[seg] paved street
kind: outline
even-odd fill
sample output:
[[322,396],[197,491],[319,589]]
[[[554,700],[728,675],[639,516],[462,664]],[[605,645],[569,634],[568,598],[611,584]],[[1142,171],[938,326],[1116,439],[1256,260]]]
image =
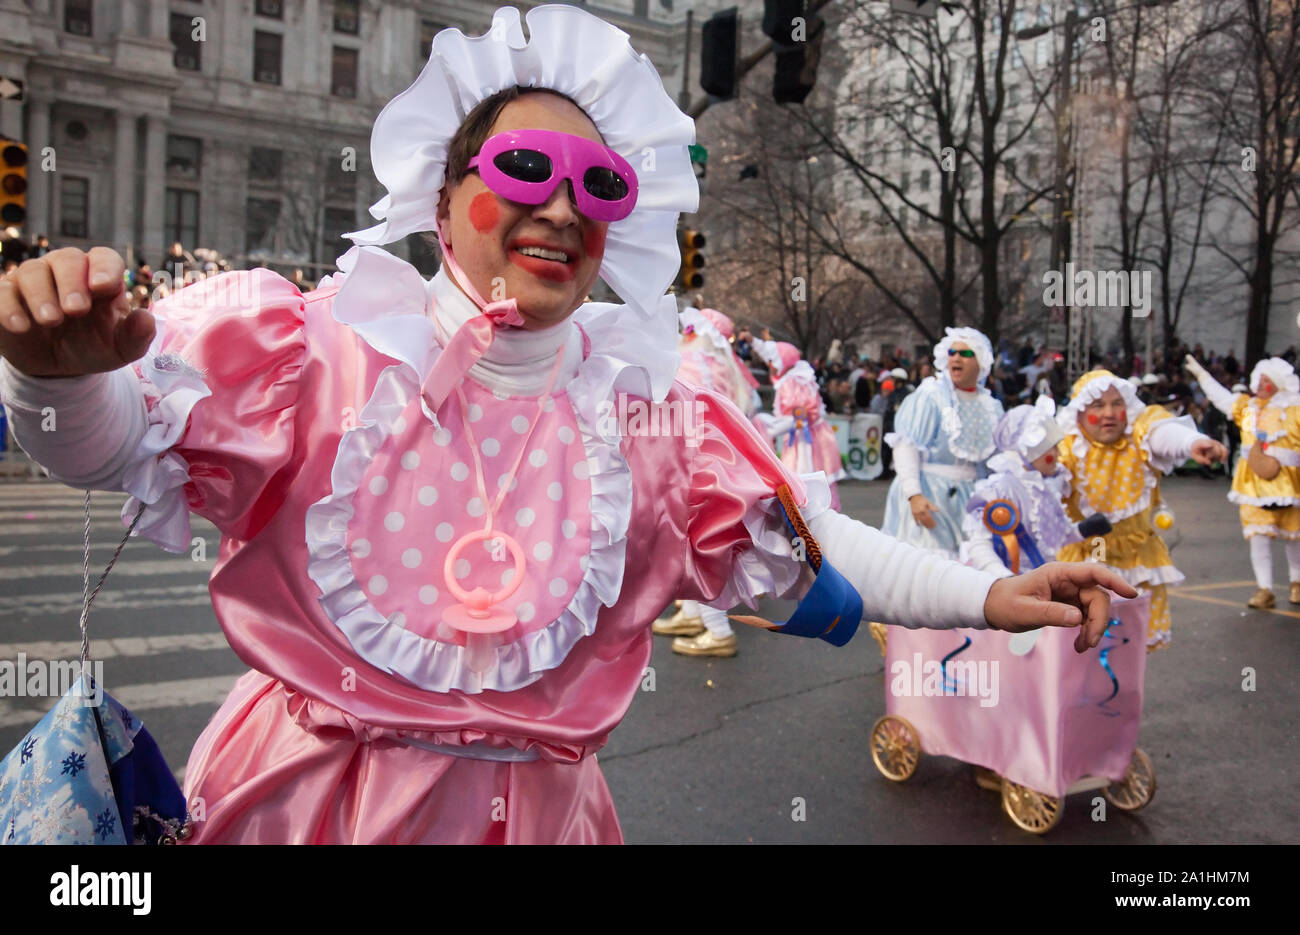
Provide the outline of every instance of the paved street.
[[[1111,809],[1105,823],[1090,821],[1089,793],[1070,798],[1061,824],[1044,839],[1019,832],[1000,811],[998,796],[975,787],[969,767],[950,759],[923,758],[916,776],[899,786],[878,775],[867,749],[871,725],[885,711],[882,657],[865,630],[845,649],[744,629],[736,659],[708,661],[673,656],[665,638],[656,641],[653,690],[641,693],[601,758],[629,842],[1223,843],[1300,841],[1300,815],[1294,770],[1300,751],[1300,609],[1287,604],[1281,584],[1277,612],[1248,611],[1243,604],[1254,588],[1234,509],[1225,501],[1226,483],[1190,477],[1165,482],[1178,521],[1170,537],[1175,559],[1190,580],[1173,598],[1174,646],[1150,659],[1141,746],[1155,762],[1159,791],[1149,808],[1130,816]],[[243,667],[221,638],[204,586],[218,544],[214,528],[196,518],[194,535],[206,537],[207,561],[172,556],[143,541],[129,544],[91,612],[92,648],[104,662],[107,688],[142,717],[179,774],[194,740]],[[76,658],[81,588],[81,494],[47,482],[0,482],[0,658]],[[92,584],[120,536],[120,496],[94,494]],[[9,750],[50,704],[49,699],[0,699],[0,749]],[[841,488],[846,511],[869,522],[880,520],[887,485],[856,483]],[[1258,690],[1242,691],[1242,670],[1253,666]],[[1279,552],[1276,578],[1287,579]],[[774,617],[784,608],[764,607]]]

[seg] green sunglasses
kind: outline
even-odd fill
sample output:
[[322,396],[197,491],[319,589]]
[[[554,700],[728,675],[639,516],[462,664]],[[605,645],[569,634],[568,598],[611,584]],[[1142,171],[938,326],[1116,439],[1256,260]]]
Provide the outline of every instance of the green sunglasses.
[[959,355],[964,358],[972,358],[976,356],[974,351],[970,349],[956,349],[950,348],[947,355],[952,356]]

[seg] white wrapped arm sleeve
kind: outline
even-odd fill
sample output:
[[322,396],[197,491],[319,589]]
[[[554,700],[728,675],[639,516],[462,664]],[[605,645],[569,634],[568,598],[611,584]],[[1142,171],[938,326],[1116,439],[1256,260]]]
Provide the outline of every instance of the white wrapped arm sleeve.
[[949,629],[958,627],[987,628],[983,607],[996,577],[906,544],[864,524],[831,510],[810,519],[809,528],[827,559],[862,594],[864,618],[914,628]]
[[899,484],[899,488],[904,498],[908,499],[922,493],[919,479],[920,473],[920,455],[918,450],[914,445],[907,443],[901,443],[893,447],[893,465]]
[[1231,418],[1237,394],[1233,393],[1213,378],[1211,374],[1198,364],[1194,369],[1189,363],[1188,370],[1192,372],[1209,401],[1224,414]]
[[1190,457],[1192,445],[1199,440],[1209,438],[1197,430],[1190,416],[1163,419],[1153,424],[1148,432],[1146,442],[1152,456],[1151,463],[1161,471],[1167,474]]
[[27,376],[5,361],[0,361],[0,396],[8,412],[14,438],[22,448],[56,480],[79,489],[122,490],[123,474],[147,429],[147,414],[143,391],[133,369],[128,366],[112,372],[68,378],[42,378]]

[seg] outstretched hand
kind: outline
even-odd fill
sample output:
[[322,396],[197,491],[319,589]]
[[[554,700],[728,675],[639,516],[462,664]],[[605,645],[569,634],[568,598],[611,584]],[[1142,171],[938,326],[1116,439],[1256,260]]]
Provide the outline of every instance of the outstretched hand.
[[1190,457],[1201,465],[1208,466],[1226,461],[1228,457],[1228,450],[1222,443],[1208,438],[1202,438],[1193,443],[1190,450]]
[[1074,643],[1076,651],[1081,653],[1098,644],[1110,618],[1110,597],[1106,589],[1126,598],[1136,597],[1138,592],[1114,572],[1099,564],[1090,562],[1063,563],[1053,562],[1027,573],[995,581],[987,596],[983,611],[990,627],[1015,633],[1047,626],[1081,627]]
[[70,377],[116,370],[146,354],[155,332],[155,318],[147,310],[132,310],[125,290],[123,260],[115,251],[97,246],[88,252],[66,247],[26,261],[0,279],[0,355],[20,372],[37,377]]

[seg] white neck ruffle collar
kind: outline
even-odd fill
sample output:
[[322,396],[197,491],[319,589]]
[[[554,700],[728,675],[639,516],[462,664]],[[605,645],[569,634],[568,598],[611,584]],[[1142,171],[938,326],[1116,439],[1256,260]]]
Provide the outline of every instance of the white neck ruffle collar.
[[[664,400],[679,367],[675,298],[667,294],[653,316],[638,315],[622,305],[586,303],[559,325],[538,331],[506,330],[498,333],[489,351],[470,370],[471,377],[496,392],[535,396],[544,388],[555,353],[563,347],[569,377],[586,370],[601,399],[617,391],[656,402]],[[335,320],[348,326],[374,349],[409,366],[423,383],[435,363],[448,330],[479,313],[476,306],[441,272],[427,283],[409,263],[376,246],[354,247],[338,259],[339,273],[324,278],[320,288],[339,287],[330,311]],[[590,343],[590,361],[584,349],[584,334]],[[557,381],[557,390],[569,382],[563,375]]]
[[[572,375],[582,358],[582,336],[571,317],[549,328],[534,330],[511,328],[498,329],[490,347],[468,372],[470,377],[493,391],[513,395],[537,395],[544,389],[557,354],[563,353],[565,358],[560,368],[557,386],[563,386]],[[466,322],[482,313],[477,306],[454,284],[443,266],[427,284],[438,343],[443,346]]]

